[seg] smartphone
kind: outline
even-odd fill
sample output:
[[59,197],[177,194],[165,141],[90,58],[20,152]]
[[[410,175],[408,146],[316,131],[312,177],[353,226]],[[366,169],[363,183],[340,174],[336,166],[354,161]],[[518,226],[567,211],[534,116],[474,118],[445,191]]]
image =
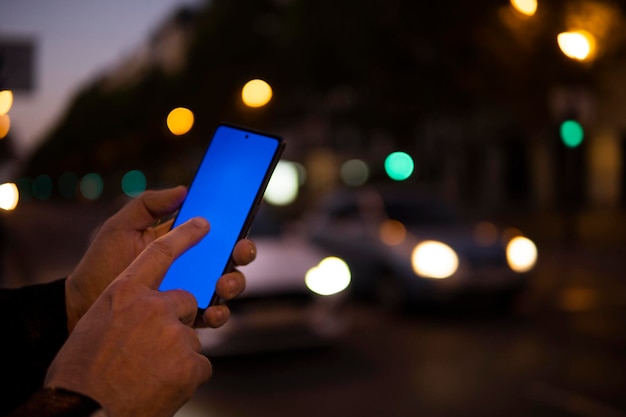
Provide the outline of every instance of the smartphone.
[[221,123],[217,128],[206,150],[199,167],[188,189],[188,193],[177,214],[172,227],[175,227],[194,217],[199,216],[206,218],[210,224],[210,231],[200,242],[180,256],[170,267],[159,288],[163,291],[171,289],[183,289],[192,293],[196,298],[200,309],[204,309],[218,301],[215,291],[216,281],[233,267],[232,252],[236,242],[246,236],[262,199],[267,184],[284,148],[284,142],[281,137]]

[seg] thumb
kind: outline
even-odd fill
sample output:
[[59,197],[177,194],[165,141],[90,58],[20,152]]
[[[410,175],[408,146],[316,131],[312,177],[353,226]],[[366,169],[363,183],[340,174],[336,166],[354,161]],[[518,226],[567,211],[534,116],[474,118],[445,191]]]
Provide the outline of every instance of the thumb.
[[170,266],[179,256],[199,242],[208,232],[210,227],[207,220],[200,217],[196,217],[191,219],[177,227],[150,243],[129,266],[120,278],[143,284],[153,289],[157,289]]
[[119,211],[110,221],[130,229],[142,230],[152,225],[156,220],[174,213],[180,206],[186,195],[186,188],[182,186],[156,191],[149,190],[144,192],[130,202]]

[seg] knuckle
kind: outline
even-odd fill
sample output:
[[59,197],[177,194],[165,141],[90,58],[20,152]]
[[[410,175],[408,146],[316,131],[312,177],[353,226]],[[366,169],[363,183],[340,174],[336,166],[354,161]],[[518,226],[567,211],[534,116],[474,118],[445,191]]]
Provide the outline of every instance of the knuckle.
[[196,330],[190,327],[185,327],[186,331],[188,334],[188,339],[190,342],[190,346],[194,352],[200,352],[202,348],[202,345]]
[[158,317],[169,316],[171,308],[169,306],[163,299],[162,297],[154,297],[154,301],[150,307],[151,313],[153,316]]
[[195,311],[198,308],[196,298],[192,294],[187,291],[180,289],[174,289],[169,291],[178,301],[178,302],[185,306],[185,308]]
[[213,373],[213,369],[212,364],[208,358],[204,356],[202,358],[203,363],[201,364],[202,368],[201,373],[201,379],[202,383],[207,382],[211,377]]
[[193,379],[197,381],[198,385],[202,384],[208,381],[212,375],[213,371],[212,365],[210,360],[205,356],[194,352],[192,360],[190,360],[190,364],[189,375],[193,375]]
[[211,371],[210,363],[207,358],[199,354],[195,351],[189,351],[189,352],[185,360],[181,360],[179,371],[181,378],[187,380],[193,380],[197,381],[203,379],[205,379],[200,376],[207,373],[210,375]]
[[175,256],[174,252],[171,246],[165,240],[161,239],[157,239],[150,244],[147,249],[156,259],[164,262],[171,263]]
[[143,200],[144,200],[151,197],[155,194],[155,191],[153,190],[146,190],[142,192],[141,192],[137,198]]
[[111,307],[113,311],[117,311],[126,310],[135,306],[138,298],[138,288],[125,280],[116,280],[110,284],[107,291],[109,298]]
[[113,296],[118,297],[134,296],[136,290],[134,285],[132,285],[129,281],[124,279],[119,279],[121,280],[116,280],[112,282],[109,286],[109,291]]

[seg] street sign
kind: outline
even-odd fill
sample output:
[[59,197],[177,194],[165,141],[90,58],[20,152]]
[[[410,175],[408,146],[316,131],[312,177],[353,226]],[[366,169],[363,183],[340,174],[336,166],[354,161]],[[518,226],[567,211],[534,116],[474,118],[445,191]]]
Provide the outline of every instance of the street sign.
[[15,92],[30,92],[34,90],[35,86],[35,43],[33,39],[27,38],[12,38],[0,37],[0,90],[9,89]]

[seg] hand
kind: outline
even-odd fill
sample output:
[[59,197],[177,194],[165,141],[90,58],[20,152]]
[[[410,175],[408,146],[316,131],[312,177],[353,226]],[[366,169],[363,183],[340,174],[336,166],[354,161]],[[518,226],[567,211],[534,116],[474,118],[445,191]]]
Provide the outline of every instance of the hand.
[[172,416],[193,394],[198,386],[208,380],[213,370],[207,358],[199,353],[201,346],[196,332],[191,326],[196,318],[197,304],[192,294],[182,290],[159,292],[158,287],[173,260],[200,240],[209,230],[208,221],[196,217],[150,243],[128,267],[111,283],[78,323],[49,368],[44,385],[50,388],[62,388],[81,393],[99,402],[110,417],[141,416]]
[[[164,234],[171,228],[172,220],[156,225],[159,220],[171,216],[179,207],[186,195],[186,188],[181,186],[161,191],[146,191],[125,206],[105,222],[76,268],[66,281],[66,303],[68,319],[68,327],[71,332],[78,320],[82,317],[112,280],[117,276],[153,241]],[[235,271],[224,275],[218,282],[216,290],[219,297],[225,300],[233,299],[245,288],[245,278],[240,272]],[[198,318],[197,326],[220,327],[228,318],[230,312],[225,304],[207,308],[204,315]],[[256,246],[249,240],[240,240],[233,250],[233,259],[237,265],[246,265],[254,259],[256,252]]]

